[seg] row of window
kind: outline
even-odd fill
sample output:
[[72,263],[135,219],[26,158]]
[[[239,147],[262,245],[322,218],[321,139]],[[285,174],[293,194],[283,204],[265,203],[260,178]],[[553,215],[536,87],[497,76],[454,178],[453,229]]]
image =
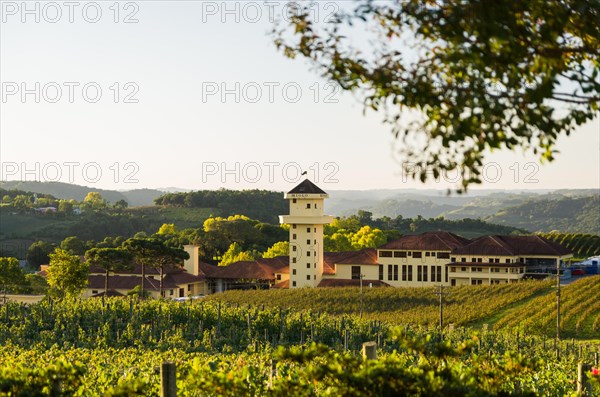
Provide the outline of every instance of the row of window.
[[[310,281],[311,280],[311,276],[309,275],[307,275],[306,278],[307,281]],[[297,284],[296,283],[296,281],[292,281],[292,285],[294,288]],[[316,280],[316,275],[313,275],[313,280]]]
[[[423,282],[442,282],[442,266],[438,266],[434,265],[430,266],[426,265],[417,265],[416,274],[416,281]],[[414,265],[401,265],[401,281],[413,281],[413,269]],[[399,265],[391,265],[387,265],[387,281],[399,281]],[[379,280],[384,280],[385,276],[384,271],[386,266],[382,265],[379,265]],[[445,280],[447,283],[448,276],[446,272],[445,276]]]
[[[524,272],[524,268],[492,268],[491,267],[490,272],[495,273],[522,273]],[[484,271],[482,267],[451,267],[450,270],[452,272],[457,272],[457,269],[460,269],[460,272],[482,272]]]
[[[311,207],[311,203],[307,203],[306,206],[307,209],[310,209]],[[295,205],[297,203],[297,199],[292,199],[292,201]],[[314,203],[314,207],[316,210],[317,206],[317,203]]]
[[[297,225],[296,224],[292,224],[292,229],[296,229],[297,227]],[[307,233],[310,233],[311,232],[311,228],[309,227],[307,227]],[[314,229],[314,233],[318,232],[317,231],[316,227],[314,228],[312,229]]]
[[[423,258],[423,251],[379,251],[379,257],[383,257],[392,258],[390,257],[399,258],[405,258],[409,257],[416,258]],[[425,257],[436,257],[440,259],[449,259],[451,255],[447,252],[441,252],[425,251],[424,253]]]
[[[479,258],[473,257],[472,257],[470,262],[477,263],[481,263],[483,262],[483,258],[477,257]],[[488,264],[489,263],[500,263],[500,258],[489,258]],[[468,258],[464,257],[460,257],[460,262],[464,263],[467,262]],[[456,263],[458,258],[454,257],[450,260]],[[511,263],[511,259],[507,259],[506,258],[505,263]]]
[[[297,239],[297,235],[295,234],[293,234],[292,237],[293,240],[296,240]],[[308,239],[306,241],[308,245],[310,245],[312,240]],[[315,239],[314,238],[314,243],[312,244],[317,244],[317,240]]]

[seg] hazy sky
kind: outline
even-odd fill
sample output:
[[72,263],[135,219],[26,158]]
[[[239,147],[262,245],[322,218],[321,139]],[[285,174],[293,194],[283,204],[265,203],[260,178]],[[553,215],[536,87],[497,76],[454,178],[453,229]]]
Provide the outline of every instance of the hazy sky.
[[[20,2],[2,1],[2,22],[0,30],[0,78],[3,86],[0,113],[0,155],[2,179],[57,180],[113,189],[176,187],[193,189],[236,188],[258,188],[284,190],[298,182],[300,169],[326,189],[355,189],[421,187],[446,189],[453,186],[454,175],[425,186],[402,177],[389,128],[381,123],[382,116],[369,111],[365,116],[360,101],[349,94],[343,94],[317,76],[304,60],[288,60],[277,52],[268,33],[272,26],[271,17],[285,12],[284,2],[225,2],[175,1]],[[560,138],[557,148],[561,153],[553,164],[540,166],[533,154],[498,152],[488,158],[484,188],[521,189],[600,188],[600,123],[597,119],[567,138]],[[315,10],[314,18],[323,21],[339,7],[335,2],[323,2]]]

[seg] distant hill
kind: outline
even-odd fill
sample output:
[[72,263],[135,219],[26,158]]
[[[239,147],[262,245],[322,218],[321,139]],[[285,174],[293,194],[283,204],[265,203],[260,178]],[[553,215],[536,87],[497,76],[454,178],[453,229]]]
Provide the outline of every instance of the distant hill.
[[128,202],[129,206],[145,206],[154,205],[154,200],[166,192],[153,189],[137,189],[126,191],[109,190],[66,183],[57,182],[19,181],[0,181],[0,188],[8,190],[20,190],[51,195],[59,199],[73,199],[77,201],[82,201],[89,192],[99,192],[103,198],[112,203],[122,200]]
[[600,234],[600,197],[597,195],[585,197],[567,197],[563,196],[555,199],[530,200],[522,204],[504,209],[491,216],[485,217],[486,221],[493,223],[518,227],[537,232],[548,232],[555,230],[572,233]]

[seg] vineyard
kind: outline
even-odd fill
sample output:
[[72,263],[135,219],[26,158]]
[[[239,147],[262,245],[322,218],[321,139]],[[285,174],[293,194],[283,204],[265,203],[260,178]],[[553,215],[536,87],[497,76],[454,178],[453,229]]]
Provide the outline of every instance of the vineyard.
[[[541,293],[551,292],[553,283],[548,281],[530,281],[526,282],[485,286],[458,286],[444,290],[444,314],[445,322],[463,326],[478,322],[490,316],[498,310]],[[282,307],[297,311],[317,309],[331,315],[347,315],[361,313],[360,288],[349,287],[345,288],[307,290],[303,289],[284,290],[230,291],[209,296],[206,300],[238,305],[251,305],[277,308]],[[363,288],[363,318],[398,324],[438,325],[439,316],[439,298],[435,294],[438,288]]]
[[575,258],[583,259],[600,254],[600,236],[593,234],[569,233],[561,233],[554,232],[550,233],[542,233],[541,236],[555,242],[572,251]]
[[[561,331],[563,336],[575,338],[593,338],[600,339],[600,275],[581,279],[562,289],[561,294]],[[510,328],[521,327],[531,332],[551,336],[556,334],[556,294],[547,294],[546,295],[538,297],[508,313],[494,325],[498,328]]]
[[[0,310],[0,396],[158,396],[160,385],[159,367],[164,360],[176,363],[178,396],[378,396],[382,395],[429,396],[467,395],[474,396],[518,395],[523,396],[563,396],[575,393],[578,361],[596,364],[600,347],[598,342],[555,341],[544,336],[544,327],[522,326],[523,318],[536,318],[535,314],[525,309],[554,307],[552,288],[545,281],[483,288],[478,286],[447,289],[448,320],[455,323],[454,329],[447,327],[442,332],[436,327],[437,301],[431,290],[367,289],[364,294],[364,318],[357,316],[357,289],[278,291],[235,292],[219,295],[223,298],[181,302],[113,298],[76,301],[45,301],[32,305],[6,303]],[[589,298],[598,295],[599,277],[589,277],[563,288],[565,329],[576,323],[578,318],[598,318],[598,307]],[[514,318],[514,325],[501,319],[493,329],[485,327],[476,334],[471,328],[459,326],[484,320],[493,310],[508,309],[507,318]],[[375,341],[378,356],[377,360],[363,360],[360,353],[362,342]],[[585,320],[581,327],[594,327],[594,321]],[[600,384],[592,395],[600,397]],[[245,302],[235,302],[245,296]],[[462,315],[460,300],[464,301]]]

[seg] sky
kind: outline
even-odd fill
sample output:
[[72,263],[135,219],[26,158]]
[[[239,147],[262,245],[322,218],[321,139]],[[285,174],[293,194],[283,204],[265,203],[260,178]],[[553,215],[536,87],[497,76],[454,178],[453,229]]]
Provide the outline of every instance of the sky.
[[[453,188],[457,180],[452,174],[423,185],[402,175],[399,158],[389,126],[382,124],[383,115],[364,111],[359,99],[322,80],[304,59],[289,60],[276,50],[269,34],[274,18],[287,13],[286,2],[241,1],[29,2],[1,0],[0,77],[2,84],[0,107],[0,180],[66,181],[103,189],[178,188],[188,189],[249,188],[285,190],[300,182],[304,170],[309,178],[326,189],[349,190],[416,188]],[[483,189],[533,189],[600,188],[600,122],[598,118],[558,141],[559,154],[553,163],[540,165],[535,154],[501,151],[490,154],[485,163]],[[315,8],[314,19],[323,23],[342,3],[322,1]]]

